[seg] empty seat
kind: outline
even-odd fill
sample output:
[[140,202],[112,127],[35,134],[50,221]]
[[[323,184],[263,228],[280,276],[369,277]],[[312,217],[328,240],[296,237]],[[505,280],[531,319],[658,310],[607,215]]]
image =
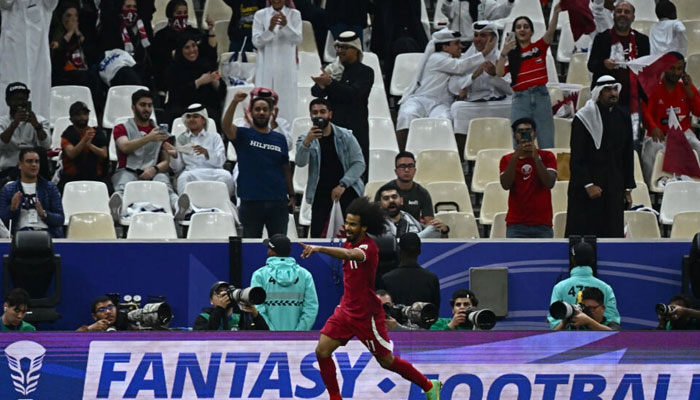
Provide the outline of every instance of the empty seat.
[[297,141],[300,136],[304,136],[308,133],[312,126],[312,120],[307,116],[302,117],[298,117],[293,120],[291,128],[292,146],[289,150],[290,150],[290,160],[294,161],[294,159],[296,152],[296,147]]
[[230,215],[237,215],[229,198],[228,189],[225,183],[214,181],[195,181],[193,182],[188,182],[184,191],[189,197],[191,205],[200,209],[215,209]]
[[293,175],[293,185],[295,193],[305,193],[306,188],[308,180],[308,164],[304,166],[295,165]]
[[569,181],[557,181],[554,186],[551,190],[551,194],[552,208],[553,214],[564,211],[567,211],[568,195],[567,193],[568,189]]
[[69,117],[69,109],[72,104],[77,101],[81,101],[85,103],[90,110],[89,123],[90,126],[97,126],[97,119],[90,89],[84,86],[65,85],[67,86],[55,86],[51,88],[50,101],[50,114],[48,118],[50,125],[54,126],[56,119],[63,117]]
[[222,21],[215,21],[214,26],[214,32],[216,37],[217,43],[217,56],[219,56],[223,53],[229,51],[230,45],[230,39],[228,35],[229,20]]
[[65,185],[62,197],[62,204],[65,217],[65,224],[68,224],[72,215],[76,213],[89,212],[94,212],[110,214],[108,190],[106,184],[102,182],[92,181],[76,181],[70,182]]
[[297,88],[297,112],[296,117],[300,117],[309,116],[309,103],[316,98],[311,94],[311,85],[307,86],[303,86],[299,85]]
[[393,150],[382,150],[376,149],[370,151],[369,159],[368,176],[369,181],[388,181],[396,178],[395,171],[395,158],[398,152]]
[[471,184],[471,190],[476,193],[483,193],[487,183],[500,181],[500,161],[502,157],[512,152],[510,149],[485,149],[478,152],[474,166]]
[[441,181],[464,182],[464,177],[458,152],[442,150],[427,150],[420,153],[417,157],[416,163],[417,171],[414,179],[419,182],[426,184],[430,182]]
[[297,86],[306,86],[310,87],[314,85],[314,81],[310,77],[319,75],[321,67],[321,61],[317,52],[303,52],[299,51],[297,55],[298,61],[298,69]]
[[626,227],[626,238],[631,239],[647,239],[660,238],[660,233],[657,218],[655,214],[647,211],[625,211],[624,215],[624,219]]
[[[113,86],[109,88],[105,105],[102,124],[104,129],[113,129],[116,124],[116,120],[121,117],[129,118],[133,116],[133,112],[131,108],[132,104],[131,97],[134,92],[141,89],[149,91],[149,90],[146,86],[126,85],[120,86]],[[151,117],[155,122],[155,112],[153,112]]]
[[566,83],[571,84],[580,84],[585,87],[589,87],[591,83],[590,79],[590,75],[587,66],[587,61],[588,53],[577,53],[572,55],[569,66]]
[[364,196],[366,196],[370,198],[370,200],[373,200],[377,191],[381,187],[388,182],[386,181],[369,181],[369,182],[365,184]]
[[133,216],[127,234],[127,239],[156,239],[160,240],[167,239],[177,239],[177,235],[173,218],[173,216],[165,213],[140,213]]
[[315,38],[314,30],[311,22],[307,21],[302,21],[302,41],[298,48],[299,52],[306,52],[318,54],[318,47]]
[[[580,52],[584,52],[589,50],[592,43],[591,38],[588,34],[581,36],[578,40],[574,42],[573,35],[570,24],[567,20],[561,27],[561,33],[559,39],[559,43],[557,47],[557,52],[556,57],[557,61],[564,63],[569,63],[573,54]],[[562,16],[560,13],[560,23],[562,20]],[[636,28],[636,21],[635,26]]]
[[235,225],[235,221],[232,215],[226,213],[216,212],[201,212],[193,215],[190,221],[190,225],[187,236],[188,239],[204,239],[208,240],[219,239],[227,239],[231,236],[237,236],[237,231]]
[[436,212],[443,211],[443,206],[460,212],[473,213],[473,210],[469,190],[465,184],[454,182],[430,182],[425,185],[426,190],[428,190]]
[[651,199],[650,198],[649,191],[646,184],[641,181],[636,181],[636,188],[632,190],[631,197],[632,197],[632,201],[634,205],[643,205],[647,207],[652,207]]
[[376,86],[374,86],[370,92],[370,95],[368,101],[368,115],[371,119],[373,117],[380,118],[386,118],[391,119],[391,115],[388,103],[384,89]]
[[700,211],[689,212],[681,212],[675,215],[671,232],[671,238],[678,239],[692,239],[696,234],[700,232]]
[[[149,203],[157,207],[165,209],[165,214],[173,215],[167,186],[164,183],[155,181],[133,181],[126,184],[123,196],[122,207],[122,216],[124,216],[127,207],[133,203],[142,202]],[[122,225],[130,225],[130,220],[123,217],[119,220]]]
[[566,211],[554,214],[553,219],[553,238],[564,238],[565,236],[566,221],[567,215]]
[[494,215],[494,219],[490,233],[490,239],[502,238],[506,238],[506,233],[507,227],[505,219],[508,212],[500,212]]
[[396,57],[392,74],[390,85],[390,94],[393,96],[403,96],[404,91],[408,89],[418,69],[423,53],[403,53],[405,54],[400,54]]
[[577,110],[581,109],[590,98],[591,94],[589,86],[584,86],[579,90],[576,107]]
[[[700,53],[700,20],[694,20],[692,21],[685,21],[684,24],[686,28],[686,33],[688,41],[688,45],[687,54],[693,54]],[[697,9],[697,2],[695,6]]]
[[109,212],[105,213],[95,212],[83,212],[72,214],[68,224],[67,239],[117,239],[113,219]]
[[479,150],[488,149],[513,149],[513,137],[509,119],[505,118],[477,118],[470,121],[465,148],[465,158],[471,161],[475,160]]
[[486,185],[484,192],[484,195],[480,212],[479,222],[483,225],[492,225],[495,214],[508,211],[508,191],[506,191],[501,187],[500,182],[493,182]]
[[398,146],[393,121],[389,118],[369,118],[369,144],[370,150],[393,150],[398,152]]
[[[204,3],[204,7],[202,15],[202,29],[205,30],[209,29],[206,19],[210,17],[215,21],[230,21],[232,13],[232,10],[230,6],[226,5],[223,0],[208,0]],[[190,10],[188,11],[194,13],[194,10]],[[227,48],[224,50],[228,50],[228,46]]]
[[628,0],[635,8],[635,20],[632,27],[636,29],[636,24],[637,20],[643,20],[658,21],[658,17],[656,16],[655,9],[656,0]]
[[66,128],[72,125],[69,117],[61,117],[55,120],[52,135],[51,149],[62,149],[61,142],[62,135]]
[[[545,22],[544,15],[542,11],[542,7],[539,0],[520,0],[515,2],[510,14],[506,19],[507,23],[509,21],[512,28],[512,23],[515,18],[521,16],[528,16],[534,23],[538,23],[544,24]],[[511,32],[510,28],[506,31]],[[540,36],[544,35],[542,30],[542,32]],[[537,29],[535,29],[536,33]]]
[[676,214],[687,211],[700,211],[700,186],[700,182],[690,181],[678,181],[676,182],[671,182],[666,185],[661,205],[660,219],[663,224],[672,224]]
[[555,148],[570,148],[570,139],[571,133],[572,119],[562,118],[553,118],[554,122],[554,144]]
[[363,58],[362,63],[372,68],[374,72],[374,81],[373,85],[379,87],[383,89],[384,85],[383,77],[378,56],[374,53],[367,51],[363,52]]
[[673,2],[677,9],[677,17],[683,21],[700,20],[700,7],[698,7],[697,0],[674,0]]
[[452,123],[449,119],[433,118],[418,118],[411,121],[406,146],[406,151],[412,152],[416,155],[422,151],[429,150],[444,150],[457,151],[457,146],[452,127]]
[[434,216],[451,228],[448,237],[454,239],[477,239],[480,237],[475,218],[471,213],[457,212],[446,212],[437,214]]

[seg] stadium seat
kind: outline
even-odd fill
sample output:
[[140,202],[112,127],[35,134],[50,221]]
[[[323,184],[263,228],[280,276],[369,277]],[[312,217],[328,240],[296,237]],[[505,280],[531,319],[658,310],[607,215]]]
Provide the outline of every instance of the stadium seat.
[[469,190],[466,185],[454,182],[430,182],[425,185],[426,190],[429,191],[435,212],[442,212],[444,206],[459,212],[474,213],[473,210]]
[[221,57],[221,53],[222,54],[229,51],[230,45],[230,39],[228,35],[229,20],[222,21],[215,21],[214,26],[214,33],[216,37],[217,45],[217,56]]
[[682,212],[675,215],[674,218],[670,237],[673,239],[692,239],[696,234],[700,232],[700,211],[689,212]]
[[554,127],[555,133],[554,142],[555,148],[570,148],[570,139],[571,133],[572,119],[562,118],[557,118],[553,118],[554,122]]
[[513,147],[513,137],[509,119],[505,118],[475,118],[470,121],[465,148],[465,159],[472,161],[476,160],[477,154],[480,150],[487,149],[508,149],[512,151]]
[[[215,21],[230,21],[232,15],[232,11],[231,7],[225,4],[223,0],[208,0],[204,3],[204,7],[202,15],[202,22],[201,27],[204,31],[209,29],[208,25],[206,21],[207,17],[211,17]],[[227,48],[224,50],[228,50],[228,46]]]
[[226,146],[226,155],[227,161],[236,162],[237,162],[237,154],[233,145],[232,142],[229,141]]
[[416,73],[420,63],[423,53],[403,53],[396,56],[390,84],[390,94],[393,96],[403,96],[404,91],[408,89]]
[[448,237],[452,239],[478,239],[480,236],[474,215],[470,213],[460,212],[446,212],[437,214],[434,216],[451,228]]
[[431,37],[430,26],[430,22],[429,17],[427,12],[426,1],[430,1],[428,0],[421,0],[421,17],[420,19],[424,29],[426,35],[429,39]]
[[553,106],[564,99],[563,93],[561,89],[557,86],[548,83],[547,87],[549,94],[552,106]]
[[[686,28],[686,33],[688,41],[688,45],[687,54],[693,54],[700,53],[700,20],[694,20],[692,21],[685,21],[683,22]],[[695,7],[700,8],[696,2]]]
[[225,100],[223,104],[223,110],[225,114],[225,112],[232,101],[236,93],[240,91],[249,94],[241,103],[239,103],[234,113],[233,119],[243,118],[245,114],[244,111],[249,106],[250,98],[250,92],[253,90],[254,86],[253,84],[245,84],[247,85],[232,86],[228,86],[227,89]]
[[449,20],[446,15],[442,13],[442,5],[446,0],[438,0],[435,6],[432,24],[434,30],[439,30],[449,26]]
[[644,179],[642,171],[640,159],[638,153],[635,151],[633,152],[634,156],[634,173],[635,181],[644,181]]
[[[172,215],[172,210],[167,186],[164,183],[155,181],[133,181],[126,184],[123,196],[122,207],[122,215],[124,215],[124,210],[130,205],[137,202],[147,202],[164,209],[166,214]],[[122,225],[130,225],[130,220],[123,217],[119,220]]]
[[[505,20],[508,26],[507,32],[511,31],[512,22],[519,16],[526,16],[530,18],[536,26],[538,23],[545,24],[544,16],[542,10],[542,6],[539,0],[519,0],[515,2],[509,16]],[[541,31],[540,37],[543,35],[544,31]],[[535,28],[535,32],[537,32],[537,28]],[[532,39],[533,43],[536,39]]]
[[457,146],[452,127],[452,123],[449,119],[431,118],[418,118],[411,121],[405,150],[413,153],[417,156],[421,151],[430,150],[447,150],[457,152]]
[[655,12],[655,0],[629,0],[629,2],[633,4],[635,8],[635,20],[632,26],[636,30],[636,24],[638,20],[648,20],[656,22],[658,19]]
[[546,63],[548,79],[548,83],[558,84],[559,82],[558,74],[554,57],[551,48],[547,48]]
[[218,212],[202,212],[192,215],[187,235],[187,239],[203,239],[208,240],[223,239],[227,239],[231,236],[237,236],[237,232],[234,219],[230,214]]
[[318,47],[315,38],[314,30],[311,22],[307,21],[302,21],[302,41],[298,48],[299,52],[306,52],[313,53],[318,55]]
[[372,68],[374,72],[374,85],[379,87],[384,88],[384,82],[379,60],[377,54],[367,51],[363,52],[363,58],[362,63]]
[[[113,133],[110,133],[109,135],[108,154],[110,162],[118,162],[118,155]],[[114,126],[124,123],[129,117],[120,117],[115,120]]]
[[660,233],[657,218],[655,214],[647,211],[624,211],[624,218],[626,229],[626,239],[649,239],[660,238]]
[[651,29],[657,22],[658,21],[645,20],[635,19],[632,26],[635,30],[648,36]]
[[686,58],[686,73],[693,77],[700,77],[700,52],[695,54],[689,54]]
[[508,212],[500,212],[495,214],[489,238],[494,239],[501,239],[506,238],[506,228],[507,228],[505,219]]
[[[665,153],[666,152],[660,151],[656,154],[650,180],[650,191],[656,193],[664,193],[665,188],[659,184],[659,180],[663,177],[671,178],[674,175],[663,170],[663,165]],[[638,177],[635,170],[635,181],[643,180],[643,178]],[[635,151],[635,159],[637,157]],[[641,173],[641,165],[639,169]],[[634,161],[638,163],[638,160]]]
[[674,0],[673,2],[677,9],[677,15],[680,20],[685,21],[696,20],[700,20],[700,9],[696,0]]
[[632,190],[631,197],[632,197],[632,201],[634,205],[643,205],[647,207],[652,207],[652,205],[647,185],[642,181],[636,181],[636,188]]
[[[559,15],[557,27],[557,31],[563,29],[564,25],[569,24],[570,26],[570,21],[568,13],[568,11],[561,11]],[[552,17],[553,11],[555,7],[559,2],[559,0],[554,0],[549,4],[551,4],[550,11],[547,21],[550,21]]]
[[[121,117],[133,118],[133,112],[131,108],[132,104],[131,97],[134,92],[141,89],[149,91],[149,88],[142,86],[122,85],[124,86],[112,86],[108,91],[102,123],[103,128],[108,129],[113,129],[116,124],[116,120]],[[153,112],[151,118],[156,122],[155,112]]]
[[485,149],[479,151],[477,155],[474,167],[471,184],[471,190],[476,193],[483,193],[487,184],[491,182],[500,182],[500,161],[502,157],[512,152],[510,149]]
[[386,118],[391,119],[391,115],[388,103],[384,89],[375,86],[371,91],[368,101],[368,116],[371,118]]
[[51,88],[50,101],[50,115],[47,117],[51,126],[53,127],[57,119],[63,117],[69,117],[69,109],[72,104],[77,101],[82,101],[87,105],[90,111],[89,122],[89,126],[97,126],[97,116],[90,89],[84,86],[79,86],[68,85],[64,86],[55,86]]
[[202,209],[214,209],[235,216],[237,214],[229,198],[228,188],[225,183],[214,181],[193,181],[186,184],[184,192],[188,194],[192,206]]
[[496,213],[501,212],[506,212],[508,209],[508,192],[501,187],[500,182],[492,182],[487,184],[485,188],[479,219],[480,224],[485,225],[490,225],[493,223],[493,219]]
[[302,167],[295,164],[293,176],[293,185],[295,193],[305,193],[306,188],[308,180],[308,164]]
[[590,98],[591,95],[589,86],[584,86],[579,90],[577,102],[576,106],[576,110],[577,110],[581,109]]
[[97,212],[82,212],[72,214],[68,224],[67,239],[99,239],[104,240],[117,238],[113,219],[109,212],[105,213]]
[[398,152],[398,146],[393,121],[389,118],[371,118],[369,120],[369,144],[370,150],[393,150]]
[[384,185],[388,181],[369,181],[369,182],[365,184],[364,196],[366,196],[370,198],[370,200],[373,200],[376,193],[379,188]]
[[551,148],[545,149],[548,151],[554,154],[555,158],[560,154],[565,153],[569,153],[570,155],[571,150],[568,146],[564,148]]
[[587,66],[587,61],[588,53],[576,53],[571,56],[571,58],[567,75],[566,83],[571,84],[580,84],[585,87],[589,87],[591,83],[590,76]]
[[[561,27],[561,32],[557,49],[556,60],[563,63],[569,63],[573,54],[589,50],[592,44],[591,37],[587,34],[581,36],[578,40],[574,42],[573,35],[570,24],[567,20]],[[559,21],[562,21],[562,14],[560,14]]]
[[554,186],[551,190],[551,194],[552,210],[553,214],[564,211],[567,211],[568,207],[568,189],[569,181],[556,181]]
[[173,218],[173,216],[165,213],[138,213],[133,216],[127,234],[127,239],[156,239],[160,240],[169,239],[177,239],[177,235]]
[[[61,117],[55,120],[52,135],[51,149],[62,149],[61,142],[62,135],[68,127],[72,125],[69,117]],[[57,160],[58,156],[54,159]]]
[[336,60],[337,54],[334,45],[335,40],[330,30],[329,30],[326,37],[326,41],[324,47],[323,57],[323,61],[327,63],[331,63]]
[[312,205],[306,201],[306,193],[304,192],[301,203],[299,207],[299,219],[298,223],[302,226],[310,226],[311,222],[312,212]]
[[309,116],[309,103],[316,98],[311,94],[311,86],[297,86],[297,113],[296,117],[302,117]]
[[291,240],[297,240],[299,239],[295,220],[294,214],[289,214],[288,224],[287,231],[287,237]]
[[369,155],[368,178],[369,181],[387,181],[397,178],[394,172],[395,168],[395,158],[399,151],[380,149],[371,149]]
[[294,156],[296,153],[296,147],[297,139],[301,136],[305,136],[311,128],[312,124],[310,117],[305,116],[303,117],[298,117],[293,120],[291,125],[292,147],[290,150],[290,160],[294,162]]
[[297,85],[300,87],[310,87],[314,85],[314,81],[310,78],[313,76],[317,76],[320,74],[321,66],[321,61],[317,53],[299,51],[297,54],[298,62],[298,72]]
[[68,224],[72,215],[77,213],[86,212],[94,212],[110,214],[108,189],[105,183],[96,181],[75,181],[70,182],[65,185],[62,197],[62,203],[65,220],[65,224]]
[[415,177],[415,180],[424,184],[431,182],[439,181],[464,182],[464,178],[460,159],[458,153],[453,151],[439,150],[427,150],[421,152],[416,158],[417,169]]
[[[155,11],[152,17],[152,26],[155,34],[157,25],[159,29],[167,25],[167,18],[165,12],[167,4],[170,0],[155,0]],[[188,8],[188,24],[194,28],[198,28],[194,4],[192,0],[186,0]]]
[[560,212],[553,215],[553,238],[564,238],[565,236],[566,220],[567,216],[567,212],[566,211]]
[[700,182],[688,181],[679,181],[675,182],[671,182],[666,185],[661,205],[660,216],[660,221],[664,224],[668,225],[673,223],[673,219],[677,213],[688,211],[700,211],[700,186]]

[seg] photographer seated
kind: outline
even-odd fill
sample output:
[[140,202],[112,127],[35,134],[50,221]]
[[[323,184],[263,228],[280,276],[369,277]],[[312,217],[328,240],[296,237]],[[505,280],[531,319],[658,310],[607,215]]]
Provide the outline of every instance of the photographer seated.
[[679,294],[672,297],[667,305],[661,304],[656,305],[656,310],[659,320],[659,324],[657,329],[664,330],[700,330],[700,311],[692,308],[693,304],[692,299],[685,295]]
[[394,331],[410,331],[420,329],[422,328],[416,327],[410,327],[399,323],[396,319],[392,317],[390,312],[386,312],[391,309],[395,306],[390,293],[383,289],[379,289],[375,291],[378,298],[379,297],[386,314],[385,322],[387,330]]
[[27,291],[21,288],[14,288],[7,293],[4,302],[4,311],[2,315],[2,324],[0,327],[0,331],[36,331],[36,328],[32,325],[24,321],[24,319],[29,308],[30,297]]
[[137,328],[129,324],[127,316],[123,314],[120,314],[113,302],[109,297],[101,296],[94,299],[91,305],[91,315],[95,322],[90,325],[84,325],[76,330],[80,332],[115,331],[123,331],[137,329]]
[[449,330],[473,330],[473,325],[468,321],[467,314],[468,310],[475,309],[478,305],[478,300],[472,291],[465,289],[459,289],[453,293],[450,303],[452,310],[453,318],[439,318],[430,328],[430,330],[440,330],[444,331]]
[[268,326],[254,305],[243,304],[239,303],[236,308],[226,290],[231,286],[228,282],[220,281],[213,284],[210,290],[210,302],[213,307],[203,309],[203,311],[196,319],[194,323],[193,330],[198,331],[208,330],[212,331],[217,330],[268,330]]
[[587,287],[582,291],[580,307],[582,309],[574,311],[573,315],[567,319],[561,320],[554,330],[589,330],[600,331],[621,330],[620,324],[607,319],[604,315],[606,308],[604,304],[604,297],[603,293],[600,289],[593,287]]

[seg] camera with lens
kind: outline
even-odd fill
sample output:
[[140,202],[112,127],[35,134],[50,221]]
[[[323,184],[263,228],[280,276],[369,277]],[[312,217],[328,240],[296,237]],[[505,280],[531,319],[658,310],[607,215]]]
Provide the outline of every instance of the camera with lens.
[[389,303],[384,303],[383,306],[386,316],[394,319],[400,324],[417,326],[424,329],[428,329],[438,318],[438,309],[434,304],[426,302],[416,302],[411,305],[405,305],[399,304],[393,305]]
[[480,310],[472,307],[461,313],[466,316],[465,321],[459,325],[464,328],[476,330],[490,330],[496,325],[496,315],[492,310],[486,309],[482,309]]
[[143,308],[139,308],[142,298],[138,295],[123,295],[123,302],[120,301],[121,296],[117,293],[106,294],[118,308],[117,315],[117,320],[114,327],[111,327],[106,330],[128,330],[130,323],[135,325],[140,329],[144,330],[148,329],[153,330],[167,330],[170,323],[173,317],[171,306],[165,302],[165,296],[155,296],[149,295],[147,304]]
[[655,310],[657,314],[663,316],[667,316],[672,313],[675,309],[676,307],[672,305],[668,305],[663,303],[659,303],[655,305]]
[[329,120],[322,117],[313,117],[312,120],[313,125],[317,127],[322,130],[324,130],[328,124]]
[[550,305],[550,314],[556,319],[563,320],[567,320],[580,312],[585,312],[580,304],[571,304],[561,301],[556,301]]
[[248,305],[258,305],[263,303],[266,298],[266,294],[265,290],[261,287],[236,288],[235,286],[229,285],[226,290],[226,294],[230,300],[231,304],[235,304],[242,303]]

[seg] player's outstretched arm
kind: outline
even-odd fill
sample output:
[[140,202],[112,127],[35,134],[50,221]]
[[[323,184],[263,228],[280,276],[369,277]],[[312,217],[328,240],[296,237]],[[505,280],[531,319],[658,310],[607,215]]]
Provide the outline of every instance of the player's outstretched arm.
[[362,261],[366,258],[364,254],[361,250],[355,249],[348,249],[336,247],[322,246],[309,245],[300,242],[299,244],[304,248],[301,257],[305,259],[310,257],[313,253],[323,253],[339,259],[346,260]]

